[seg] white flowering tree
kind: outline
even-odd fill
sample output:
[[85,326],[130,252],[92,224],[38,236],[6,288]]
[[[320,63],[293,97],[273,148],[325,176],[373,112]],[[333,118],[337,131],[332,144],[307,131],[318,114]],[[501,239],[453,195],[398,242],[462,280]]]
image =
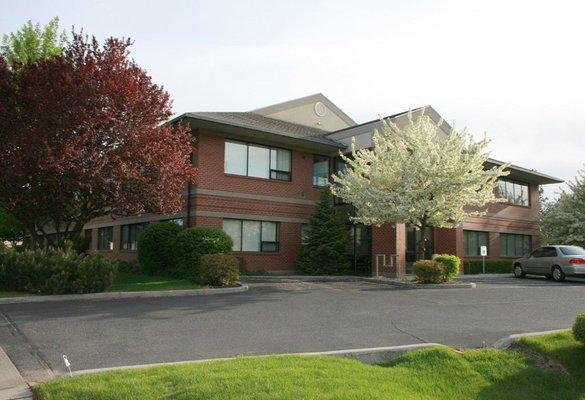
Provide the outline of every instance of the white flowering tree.
[[[401,129],[389,119],[382,120],[382,129],[373,133],[373,148],[356,150],[353,142],[351,156],[341,156],[347,165],[346,169],[333,176],[332,193],[356,208],[354,221],[377,226],[386,223],[409,223],[424,233],[430,227],[453,228],[461,224],[467,216],[485,214],[483,209],[486,204],[500,201],[495,195],[498,177],[509,174],[505,171],[506,165],[485,170],[484,163],[490,155],[486,150],[489,142],[486,138],[477,142],[464,130],[460,132],[454,129],[445,137],[441,130],[442,121],[436,123],[422,111],[416,118],[409,112],[407,125]],[[417,258],[423,258],[425,253],[424,234],[417,244]]]
[[572,245],[585,246],[585,170],[580,170],[574,182],[569,183],[569,191],[563,191],[557,201],[552,203],[548,203],[541,212],[541,219],[542,239],[545,244],[568,244]]

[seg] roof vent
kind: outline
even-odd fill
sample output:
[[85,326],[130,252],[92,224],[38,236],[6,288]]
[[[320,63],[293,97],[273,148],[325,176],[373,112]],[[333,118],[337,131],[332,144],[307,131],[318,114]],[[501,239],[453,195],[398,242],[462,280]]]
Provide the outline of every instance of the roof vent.
[[314,106],[314,110],[317,116],[322,117],[323,117],[326,115],[327,109],[325,105],[321,102],[316,102]]

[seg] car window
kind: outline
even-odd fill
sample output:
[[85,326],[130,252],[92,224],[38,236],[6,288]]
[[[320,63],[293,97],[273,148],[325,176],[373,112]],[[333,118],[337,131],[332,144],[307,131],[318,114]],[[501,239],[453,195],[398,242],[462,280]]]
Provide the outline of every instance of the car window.
[[582,247],[576,246],[560,246],[559,249],[563,255],[573,256],[576,255],[585,255],[585,251]]
[[547,247],[543,248],[543,253],[541,257],[557,257],[557,252],[555,248],[553,247]]
[[543,257],[542,253],[544,252],[544,248],[538,248],[532,252],[530,256],[533,257],[537,258],[538,257]]

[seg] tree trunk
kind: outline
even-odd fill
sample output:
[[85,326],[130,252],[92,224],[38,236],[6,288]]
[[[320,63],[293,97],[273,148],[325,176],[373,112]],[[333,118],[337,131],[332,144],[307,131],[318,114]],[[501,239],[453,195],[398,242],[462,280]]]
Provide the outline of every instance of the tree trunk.
[[416,246],[416,259],[419,260],[425,259],[427,247],[426,232],[427,227],[428,229],[428,224],[425,223],[427,222],[423,222],[418,228],[420,232],[420,239],[417,241]]

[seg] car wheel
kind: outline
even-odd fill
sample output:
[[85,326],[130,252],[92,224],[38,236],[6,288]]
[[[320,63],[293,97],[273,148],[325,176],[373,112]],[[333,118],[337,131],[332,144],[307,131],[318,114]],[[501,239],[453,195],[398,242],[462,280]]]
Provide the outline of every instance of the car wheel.
[[516,264],[514,267],[514,276],[517,278],[521,278],[525,277],[526,273],[523,270],[520,264]]
[[561,282],[565,280],[565,275],[561,268],[559,266],[555,266],[552,270],[552,276],[553,280],[557,282]]

